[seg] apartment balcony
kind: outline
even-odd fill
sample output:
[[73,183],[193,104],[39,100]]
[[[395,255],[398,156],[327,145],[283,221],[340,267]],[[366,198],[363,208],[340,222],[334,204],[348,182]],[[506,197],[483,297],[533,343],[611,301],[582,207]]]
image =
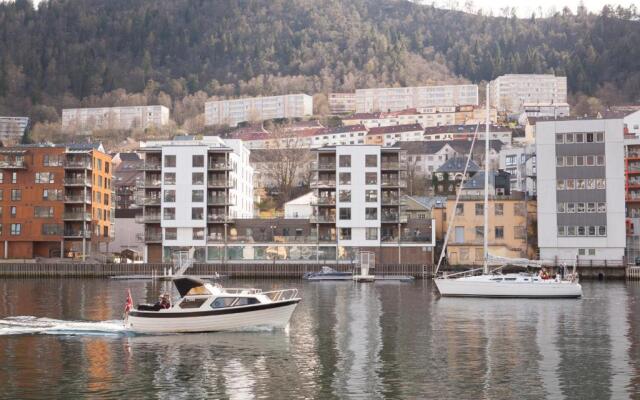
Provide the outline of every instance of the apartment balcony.
[[405,199],[395,198],[387,198],[383,197],[381,200],[381,205],[384,206],[397,206],[406,205],[406,201]]
[[207,222],[210,223],[231,223],[234,219],[224,214],[208,214],[207,217]]
[[161,187],[162,183],[161,179],[147,179],[142,183],[142,187],[145,188],[152,188],[152,189]]
[[65,211],[63,214],[63,219],[67,221],[91,221],[91,213],[87,212],[77,211]]
[[311,183],[310,184],[311,188],[318,188],[316,189],[325,188],[335,188],[336,184],[335,180],[322,180],[312,179]]
[[311,205],[314,206],[335,206],[336,202],[336,201],[335,197],[317,197],[312,201]]
[[231,188],[232,186],[228,180],[219,180],[211,179],[207,181],[207,187],[210,188]]
[[401,243],[431,243],[432,241],[431,235],[423,234],[412,234],[408,235],[402,235],[401,239]]
[[337,239],[338,238],[334,235],[329,235],[327,234],[323,235],[322,234],[318,236],[318,242],[323,243],[335,243]]
[[64,180],[64,185],[67,186],[86,186],[90,187],[92,186],[92,182],[90,178],[78,177],[65,177]]
[[68,159],[64,161],[63,165],[65,169],[92,169],[92,164],[91,159],[71,160]]
[[640,194],[636,194],[638,195],[627,195],[625,198],[626,202],[633,203],[635,203],[640,202]]
[[314,160],[311,164],[311,170],[317,171],[328,170],[335,171],[336,169],[336,163],[335,161],[331,162],[327,161],[322,161],[318,162]]
[[381,164],[381,170],[385,170],[385,171],[389,170],[394,171],[407,170],[407,166],[406,162],[390,161],[383,161]]
[[383,179],[381,182],[382,187],[389,188],[395,188],[406,187],[407,184],[405,179]]
[[136,215],[135,220],[138,223],[160,223],[161,221],[161,214],[159,213],[148,213],[146,214],[142,214]]
[[219,161],[215,161],[209,160],[208,165],[208,170],[211,171],[223,171],[232,170],[232,164],[229,162]]
[[408,220],[407,216],[405,215],[389,214],[385,215],[383,214],[381,218],[381,222],[384,223],[406,223]]
[[0,169],[25,169],[26,167],[24,160],[1,160],[0,163]]
[[134,200],[135,204],[139,206],[160,206],[161,204],[161,198],[159,197],[148,197],[136,196]]
[[65,195],[64,198],[64,202],[69,204],[78,203],[83,204],[81,203],[91,204],[92,201],[91,196],[75,195]]
[[224,243],[225,240],[222,232],[214,232],[207,235],[206,239],[207,243]]
[[160,171],[161,169],[161,163],[157,162],[145,162],[141,167],[140,169],[144,171]]
[[207,205],[218,205],[222,206],[230,204],[229,200],[224,196],[211,196],[207,197]]
[[162,233],[163,232],[160,231],[156,232],[150,232],[140,233],[136,234],[136,238],[139,242],[150,243],[161,243],[162,241]]
[[81,230],[65,230],[64,233],[64,238],[73,239],[91,239],[91,232],[86,230],[85,231]]
[[312,215],[310,218],[310,223],[335,223],[336,220],[335,215]]

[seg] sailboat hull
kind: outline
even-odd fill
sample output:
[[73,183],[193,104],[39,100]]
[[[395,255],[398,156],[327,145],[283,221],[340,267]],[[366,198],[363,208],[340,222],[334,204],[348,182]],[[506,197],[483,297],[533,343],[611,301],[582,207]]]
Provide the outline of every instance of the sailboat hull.
[[558,282],[554,281],[544,282],[498,282],[475,280],[462,278],[456,279],[448,279],[435,279],[435,283],[441,296],[450,297],[474,297],[497,298],[578,298],[582,296],[582,289],[580,284],[576,282]]

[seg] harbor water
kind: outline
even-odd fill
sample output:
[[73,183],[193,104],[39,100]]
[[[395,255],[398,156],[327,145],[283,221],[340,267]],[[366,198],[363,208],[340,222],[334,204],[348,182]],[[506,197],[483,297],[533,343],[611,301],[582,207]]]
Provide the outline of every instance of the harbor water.
[[306,282],[295,280],[225,281],[224,286],[270,289],[297,287],[303,299],[286,330],[255,329],[243,332],[170,335],[130,335],[123,330],[121,316],[129,288],[136,302],[152,302],[169,287],[162,282],[97,279],[4,279],[0,281],[0,399],[33,398],[167,398],[178,399],[211,398],[311,398],[316,399],[349,398],[522,399],[640,399],[640,282],[583,282],[584,298],[575,300],[475,299],[439,298],[432,281],[366,283],[338,282]]

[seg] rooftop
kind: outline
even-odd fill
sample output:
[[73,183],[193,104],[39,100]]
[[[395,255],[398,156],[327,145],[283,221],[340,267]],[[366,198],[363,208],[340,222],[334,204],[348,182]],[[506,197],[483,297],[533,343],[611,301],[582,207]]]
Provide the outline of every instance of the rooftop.
[[[450,133],[469,134],[473,134],[478,128],[478,133],[484,133],[486,129],[485,123],[478,125],[445,125],[433,127],[429,127],[425,128],[425,135],[436,134]],[[490,124],[489,131],[493,133],[498,132],[511,132],[511,128],[492,124]]]
[[[465,168],[467,161],[467,157],[455,157],[448,160],[442,165],[437,169],[437,172],[463,172]],[[477,163],[472,160],[469,160],[469,165],[467,171],[472,173],[479,172],[480,168]]]
[[373,127],[369,129],[368,135],[377,135],[391,133],[409,132],[416,131],[422,131],[423,127],[419,124],[405,124],[403,125],[397,125],[382,127]]

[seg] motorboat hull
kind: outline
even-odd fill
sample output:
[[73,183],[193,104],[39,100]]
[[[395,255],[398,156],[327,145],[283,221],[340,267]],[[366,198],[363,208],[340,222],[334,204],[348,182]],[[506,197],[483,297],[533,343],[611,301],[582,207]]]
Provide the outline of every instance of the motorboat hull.
[[278,328],[286,327],[300,299],[289,300],[252,306],[233,307],[216,310],[187,312],[149,311],[132,311],[126,320],[125,325],[129,331],[137,333],[176,333],[199,332],[231,331],[263,326]]
[[349,281],[353,280],[353,273],[331,273],[327,274],[319,273],[312,274],[304,277],[305,280],[312,281]]
[[459,279],[444,278],[434,280],[439,292],[441,296],[450,297],[476,297],[499,298],[578,298],[582,296],[582,289],[580,284],[576,282],[519,282],[515,283],[507,282],[499,282],[499,283],[483,281]]

